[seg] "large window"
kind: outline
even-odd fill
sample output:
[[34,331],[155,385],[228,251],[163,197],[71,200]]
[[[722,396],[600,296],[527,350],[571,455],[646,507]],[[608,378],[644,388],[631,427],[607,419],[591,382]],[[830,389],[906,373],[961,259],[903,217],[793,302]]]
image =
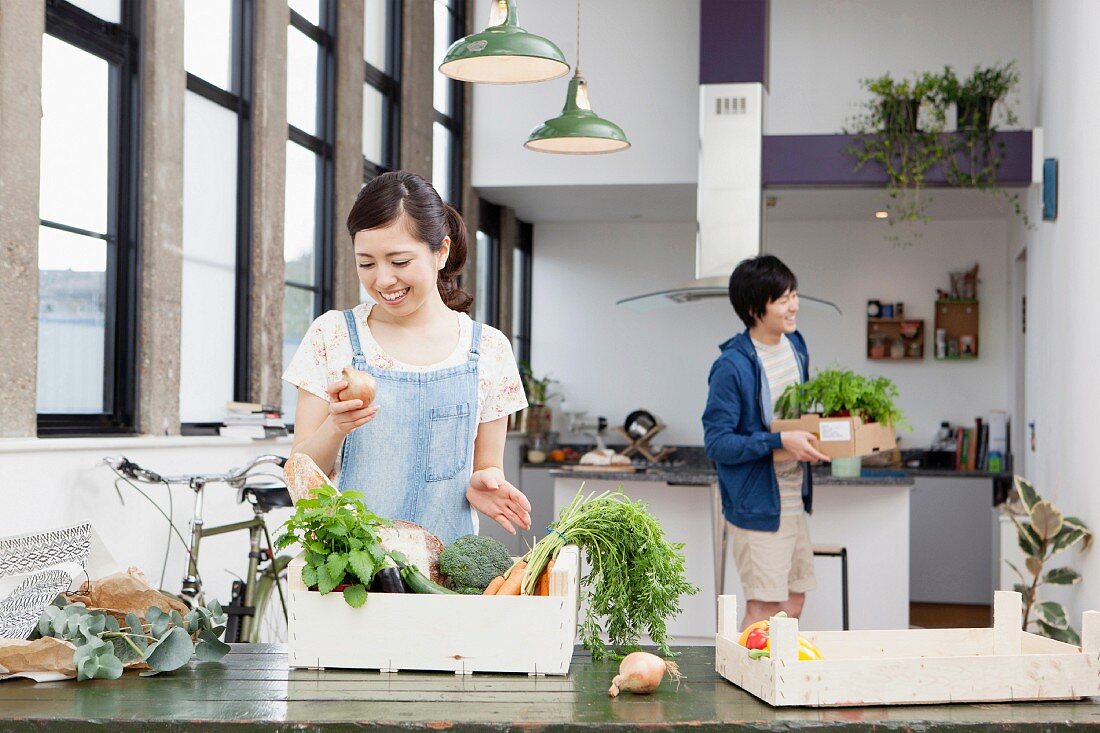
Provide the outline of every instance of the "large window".
[[499,324],[499,294],[500,212],[500,207],[486,201],[480,201],[479,226],[476,236],[476,280],[474,290],[474,320],[494,326]]
[[461,208],[463,116],[463,89],[462,84],[441,74],[438,69],[449,46],[456,40],[464,35],[466,0],[434,0],[434,58],[433,105],[434,109],[433,130],[433,161],[432,182],[443,199],[457,208]]
[[526,222],[518,222],[518,239],[513,250],[512,287],[511,299],[512,303],[512,344],[517,360],[530,362],[531,340],[531,308],[532,258],[533,226]]
[[221,423],[228,399],[248,399],[250,298],[250,130],[252,0],[189,0],[185,5],[185,65],[188,80],[184,108],[184,211],[181,332],[180,420],[189,426]]
[[52,0],[47,3],[46,34],[43,39],[40,205],[37,405],[39,434],[71,434],[133,431],[135,409],[136,261],[137,51],[138,4],[116,0],[86,0],[78,4]]
[[364,161],[364,182],[383,172],[397,168],[399,159],[400,95],[399,81],[401,0],[364,0],[365,12],[363,130],[362,148]]
[[[333,274],[333,220],[334,39],[331,30],[335,17],[335,0],[291,0],[287,55],[287,102],[289,129],[287,145],[284,253],[285,277],[283,367],[289,363],[314,318],[332,306]],[[293,422],[297,399],[296,389],[283,383],[282,403],[285,420]]]

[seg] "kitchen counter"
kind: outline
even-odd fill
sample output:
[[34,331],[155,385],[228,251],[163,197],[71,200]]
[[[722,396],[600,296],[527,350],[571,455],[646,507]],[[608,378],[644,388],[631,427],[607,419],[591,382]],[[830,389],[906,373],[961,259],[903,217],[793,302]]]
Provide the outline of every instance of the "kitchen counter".
[[368,729],[372,731],[594,731],[607,729],[707,733],[740,729],[786,733],[802,729],[831,732],[941,730],[970,733],[1073,729],[1078,726],[1095,726],[1100,717],[1100,700],[1030,704],[966,704],[848,708],[772,708],[716,674],[713,647],[680,647],[677,661],[687,678],[678,686],[665,681],[654,695],[607,697],[607,688],[618,667],[614,661],[596,663],[579,647],[567,676],[473,675],[410,673],[389,674],[352,670],[289,670],[283,645],[236,645],[221,663],[193,662],[176,672],[143,679],[133,672],[116,681],[33,683],[24,679],[0,683],[0,728],[6,731],[248,731],[306,731]]
[[[584,470],[579,466],[575,469],[565,469],[559,467],[549,467],[549,476],[556,478],[567,478],[610,481],[647,481],[667,483],[671,486],[705,486],[717,483],[717,473],[710,467],[691,466],[675,467],[653,467],[638,471],[599,471]],[[909,471],[902,470],[864,469],[861,476],[852,478],[833,477],[827,468],[815,468],[813,472],[814,486],[882,486],[912,486],[915,480]],[[526,467],[538,467],[538,464],[525,464]]]

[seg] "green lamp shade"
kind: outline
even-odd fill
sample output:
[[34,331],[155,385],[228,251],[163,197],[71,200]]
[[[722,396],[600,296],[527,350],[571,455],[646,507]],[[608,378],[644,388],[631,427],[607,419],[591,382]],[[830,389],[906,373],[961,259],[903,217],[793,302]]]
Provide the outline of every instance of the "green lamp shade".
[[591,109],[587,93],[587,84],[583,77],[575,76],[570,82],[566,103],[561,115],[543,123],[533,130],[524,146],[528,149],[540,152],[564,154],[598,154],[616,152],[630,147],[630,142],[618,125],[595,114]]
[[461,39],[451,45],[439,67],[440,72],[453,79],[475,83],[508,84],[539,82],[564,76],[570,68],[561,50],[550,40],[528,32],[518,26],[514,0],[495,0],[489,28]]

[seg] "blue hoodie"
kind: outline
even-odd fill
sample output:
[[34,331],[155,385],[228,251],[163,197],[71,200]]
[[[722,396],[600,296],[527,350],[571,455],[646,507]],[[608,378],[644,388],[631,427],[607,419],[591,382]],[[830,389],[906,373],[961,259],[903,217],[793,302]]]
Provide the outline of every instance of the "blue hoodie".
[[[732,524],[745,529],[764,531],[778,531],[780,519],[780,499],[772,452],[783,447],[780,434],[771,432],[772,400],[763,368],[747,330],[721,344],[721,354],[710,370],[708,401],[702,417],[706,455],[716,464],[721,492],[723,514]],[[804,340],[798,331],[788,335],[798,361],[803,382],[808,378],[808,351]],[[812,504],[812,479],[809,467],[805,466],[802,494],[805,510],[810,513]]]

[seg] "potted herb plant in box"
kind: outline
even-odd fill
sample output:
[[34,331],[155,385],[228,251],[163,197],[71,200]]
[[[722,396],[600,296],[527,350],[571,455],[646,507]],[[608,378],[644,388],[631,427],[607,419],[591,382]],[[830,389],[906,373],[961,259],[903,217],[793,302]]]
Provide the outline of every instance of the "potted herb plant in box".
[[[795,420],[811,413],[824,418],[845,417],[858,419],[849,429],[852,455],[833,456],[833,475],[859,476],[860,456],[858,449],[861,430],[875,430],[880,436],[867,440],[877,449],[889,449],[893,447],[893,428],[908,427],[902,410],[896,403],[898,392],[896,385],[886,377],[867,377],[839,367],[835,367],[819,371],[812,379],[803,383],[791,385],[782,393],[776,403],[775,417],[781,420]],[[814,432],[816,422],[799,427]]]

